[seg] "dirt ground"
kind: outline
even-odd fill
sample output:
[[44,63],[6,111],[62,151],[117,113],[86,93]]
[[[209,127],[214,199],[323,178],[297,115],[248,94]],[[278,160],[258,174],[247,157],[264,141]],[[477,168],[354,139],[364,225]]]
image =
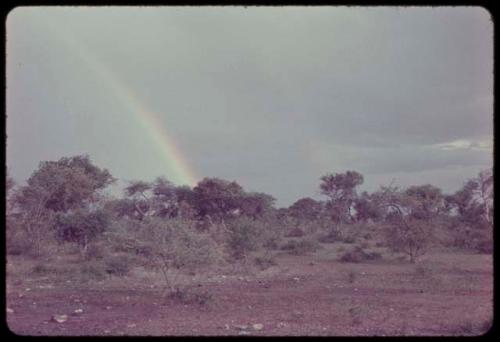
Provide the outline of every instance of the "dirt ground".
[[[21,270],[20,261],[10,258],[8,266],[7,287],[7,325],[13,333],[21,335],[156,335],[280,335],[326,335],[330,336],[361,335],[481,335],[489,329],[492,319],[493,272],[491,255],[436,253],[426,256],[419,266],[397,261],[380,261],[372,263],[340,263],[319,253],[307,256],[280,255],[276,266],[246,275],[218,275],[198,281],[192,291],[209,294],[209,300],[204,304],[161,299],[160,291],[150,283],[118,279],[75,286],[72,282],[55,283],[48,277],[11,276],[16,269]],[[60,323],[50,320],[54,314],[67,315],[67,321]]]

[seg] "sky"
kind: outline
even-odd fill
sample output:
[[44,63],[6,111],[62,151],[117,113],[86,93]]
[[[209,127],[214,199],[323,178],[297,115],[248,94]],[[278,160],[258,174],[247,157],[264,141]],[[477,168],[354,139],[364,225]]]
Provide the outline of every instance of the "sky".
[[479,7],[317,7],[17,7],[7,17],[6,65],[7,165],[9,174],[21,185],[42,161],[87,153],[95,164],[109,170],[119,181],[111,190],[120,194],[124,184],[132,180],[150,181],[162,175],[176,184],[194,185],[205,176],[237,181],[246,190],[269,193],[276,198],[278,206],[288,206],[301,197],[321,198],[319,187],[321,175],[355,170],[363,174],[364,182],[360,189],[371,192],[393,181],[402,187],[431,183],[448,193],[458,190],[465,181],[493,165],[493,24],[489,12]]

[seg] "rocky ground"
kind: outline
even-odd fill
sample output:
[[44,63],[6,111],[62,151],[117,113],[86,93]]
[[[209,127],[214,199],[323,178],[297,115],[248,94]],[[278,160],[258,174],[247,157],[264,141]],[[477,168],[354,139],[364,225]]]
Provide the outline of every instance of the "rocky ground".
[[75,285],[72,281],[54,282],[48,277],[15,276],[17,260],[9,260],[7,283],[7,325],[13,333],[21,335],[217,335],[326,335],[331,336],[360,335],[478,335],[488,331],[492,318],[492,256],[488,255],[443,253],[428,255],[419,265],[397,262],[382,261],[360,264],[342,263],[318,255],[300,256],[282,255],[277,258],[277,264],[266,270],[249,274],[229,275],[220,274],[198,281],[191,290],[191,299],[161,299],[161,292],[154,285],[131,279],[112,282],[106,281]]

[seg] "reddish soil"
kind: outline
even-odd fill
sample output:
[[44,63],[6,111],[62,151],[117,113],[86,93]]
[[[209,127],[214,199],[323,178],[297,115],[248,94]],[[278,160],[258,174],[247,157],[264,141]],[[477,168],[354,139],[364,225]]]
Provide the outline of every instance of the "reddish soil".
[[[480,334],[486,331],[492,316],[492,279],[491,256],[473,256],[475,261],[468,260],[475,267],[459,270],[455,266],[439,269],[436,275],[420,279],[411,270],[409,265],[373,264],[342,264],[335,261],[318,260],[308,257],[281,256],[278,265],[250,277],[228,276],[198,284],[194,291],[211,293],[211,300],[205,304],[184,304],[175,300],[161,300],[159,291],[148,288],[145,283],[134,288],[74,288],[58,285],[46,289],[36,285],[26,292],[26,283],[8,282],[7,304],[10,311],[7,317],[8,326],[15,334],[26,335],[235,335],[241,334],[260,335],[445,335]],[[62,323],[52,322],[50,317],[55,314],[68,314],[67,321]],[[263,324],[262,330],[253,329],[252,324]],[[78,315],[71,315],[76,308],[84,311]],[[354,280],[349,280],[349,272],[355,273]]]

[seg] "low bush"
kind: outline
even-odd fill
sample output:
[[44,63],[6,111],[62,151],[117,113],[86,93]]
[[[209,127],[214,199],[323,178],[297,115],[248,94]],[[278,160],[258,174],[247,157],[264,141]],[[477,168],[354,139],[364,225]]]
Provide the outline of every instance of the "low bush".
[[287,232],[286,237],[303,237],[305,234],[303,230],[297,227],[296,227]]
[[264,257],[256,257],[254,260],[256,265],[262,270],[268,269],[269,267],[274,266],[277,264],[274,258],[272,257],[268,257],[262,256]]
[[371,261],[381,259],[382,255],[378,252],[372,251],[368,251],[364,250],[361,246],[355,246],[346,251],[340,256],[339,261],[344,262],[357,263],[365,261]]
[[289,254],[296,255],[303,255],[309,252],[313,252],[317,250],[319,246],[318,242],[312,239],[304,239],[300,240],[290,240],[281,247],[282,250],[286,250]]
[[85,262],[80,265],[80,275],[83,280],[96,280],[98,281],[106,279],[107,275],[106,274],[106,270],[103,264],[99,262]]
[[105,262],[105,269],[106,273],[117,276],[123,276],[127,274],[130,270],[130,261],[129,259],[122,256],[115,256],[108,258]]

